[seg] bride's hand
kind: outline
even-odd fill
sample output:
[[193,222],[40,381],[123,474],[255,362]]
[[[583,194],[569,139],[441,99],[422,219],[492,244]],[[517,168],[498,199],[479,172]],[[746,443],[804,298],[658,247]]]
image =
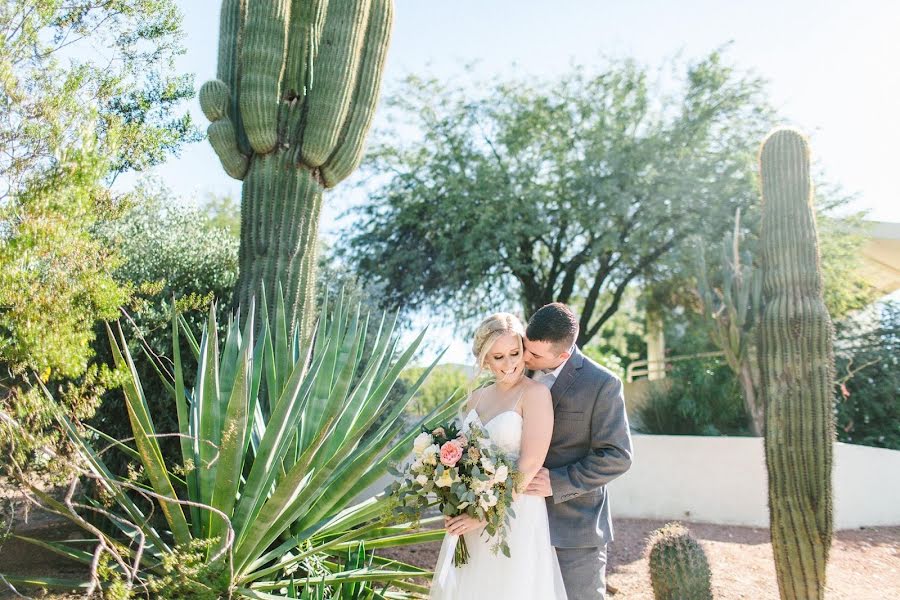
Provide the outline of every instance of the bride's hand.
[[486,522],[477,519],[466,514],[453,517],[445,517],[445,526],[449,534],[460,536],[464,533],[479,529],[485,526]]

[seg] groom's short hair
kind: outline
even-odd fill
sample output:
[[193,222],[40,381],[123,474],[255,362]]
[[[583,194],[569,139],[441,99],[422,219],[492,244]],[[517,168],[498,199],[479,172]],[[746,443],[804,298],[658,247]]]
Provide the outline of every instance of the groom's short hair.
[[529,340],[550,342],[559,348],[560,352],[568,351],[576,339],[579,331],[578,321],[574,313],[564,303],[555,302],[544,306],[534,313],[529,321],[526,331],[526,335]]

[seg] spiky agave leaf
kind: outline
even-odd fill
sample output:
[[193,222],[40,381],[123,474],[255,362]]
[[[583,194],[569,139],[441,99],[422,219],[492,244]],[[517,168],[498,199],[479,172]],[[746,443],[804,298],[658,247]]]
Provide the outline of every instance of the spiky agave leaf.
[[[151,578],[162,557],[196,540],[218,540],[210,549],[209,559],[232,561],[234,572],[231,587],[247,597],[261,597],[293,587],[303,594],[314,594],[325,585],[359,597],[398,597],[423,591],[409,579],[431,574],[414,566],[375,558],[373,549],[439,539],[442,531],[414,532],[415,523],[388,523],[390,512],[381,495],[355,504],[354,500],[406,453],[419,429],[449,419],[458,404],[452,397],[409,428],[394,447],[390,445],[408,403],[434,364],[401,399],[388,394],[422,342],[422,334],[404,352],[397,352],[396,318],[374,320],[372,326],[356,305],[341,296],[331,311],[320,316],[315,340],[302,349],[297,331],[272,335],[262,314],[256,329],[252,305],[243,322],[237,315],[230,321],[223,344],[216,339],[217,324],[214,310],[198,342],[179,315],[173,315],[173,365],[157,372],[166,378],[179,418],[182,465],[166,465],[158,451],[157,432],[123,335],[111,336],[117,362],[131,375],[124,394],[138,447],[126,451],[150,475],[151,486],[142,491],[165,516],[169,530],[157,531],[133,497],[137,486],[119,480],[61,411],[58,417],[91,475],[104,487],[117,506],[116,525],[124,543],[108,538],[134,560],[141,539],[145,548],[138,576]],[[328,570],[315,588],[290,575],[303,560],[314,557]],[[185,365],[179,343],[186,340],[198,364],[195,388],[185,387]],[[265,376],[272,402],[265,414],[257,396]],[[351,566],[343,557],[352,552],[359,563],[361,542],[368,548],[366,562]],[[84,558],[84,549],[62,543],[54,550]],[[64,514],[68,509],[46,496],[47,505]],[[181,468],[184,480],[171,475]]]

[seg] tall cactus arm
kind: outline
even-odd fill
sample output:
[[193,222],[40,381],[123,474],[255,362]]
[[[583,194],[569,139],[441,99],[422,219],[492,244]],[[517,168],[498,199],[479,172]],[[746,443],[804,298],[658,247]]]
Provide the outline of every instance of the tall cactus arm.
[[229,176],[238,180],[243,180],[249,168],[249,158],[240,152],[238,145],[236,131],[230,119],[224,118],[209,124],[207,131],[208,138],[224,169]]
[[280,107],[279,128],[282,136],[288,143],[294,162],[299,162],[299,146],[301,142],[302,124],[307,92],[314,74],[311,65],[315,62],[329,2],[325,0],[292,0],[287,56],[282,88],[282,102]]
[[205,115],[211,122],[207,131],[209,140],[214,150],[218,156],[227,174],[236,179],[242,180],[246,174],[249,164],[249,157],[240,151],[237,132],[228,114],[228,110],[231,99],[231,94],[227,85],[219,80],[211,80],[202,86],[199,95],[200,106]]
[[314,79],[306,100],[306,121],[302,136],[301,156],[304,163],[311,168],[319,168],[335,150],[356,86],[356,82],[372,0],[346,0],[341,2],[329,3],[317,59],[313,65]]
[[239,149],[242,154],[249,155],[251,151],[249,143],[243,130],[242,120],[239,108],[240,76],[241,72],[240,63],[240,52],[247,9],[247,0],[223,0],[220,15],[220,32],[219,39],[217,77],[221,82],[225,83],[231,94],[228,109],[228,114],[234,125]]
[[372,0],[372,5],[359,73],[349,115],[344,124],[336,150],[322,167],[322,174],[326,187],[333,187],[359,166],[363,153],[365,139],[375,113],[381,85],[383,70],[392,31],[394,11],[393,0]]
[[256,153],[263,154],[273,151],[278,143],[278,109],[281,97],[280,88],[284,68],[287,39],[287,29],[290,16],[290,0],[275,0],[268,2],[249,2],[241,47],[241,84],[239,94],[239,104],[245,130],[251,146]]
[[764,142],[760,155],[763,202],[763,218],[761,230],[764,308],[759,326],[759,358],[766,409],[765,446],[769,485],[770,528],[780,594],[784,600],[824,599],[826,567],[832,536],[833,384],[832,325],[822,296],[822,280],[809,170],[809,150],[807,140],[794,130],[784,129],[773,132]]

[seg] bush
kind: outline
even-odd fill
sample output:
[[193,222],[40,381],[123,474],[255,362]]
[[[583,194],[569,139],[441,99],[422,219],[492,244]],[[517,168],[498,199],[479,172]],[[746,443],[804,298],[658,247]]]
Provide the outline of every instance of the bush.
[[900,450],[900,302],[888,302],[878,307],[873,319],[859,318],[838,323],[835,343],[837,392],[835,405],[837,436],[839,441]]
[[669,387],[653,386],[646,401],[636,409],[637,423],[635,428],[644,433],[678,435],[748,435],[740,387],[733,374],[723,358],[704,358],[677,363],[668,376]]
[[[142,345],[160,357],[170,357],[172,348],[171,316],[174,303],[193,331],[200,331],[206,322],[209,303],[216,299],[220,336],[224,336],[230,308],[230,301],[237,274],[238,239],[216,219],[216,211],[183,206],[165,189],[150,190],[146,185],[135,194],[134,205],[122,217],[99,226],[96,234],[109,247],[115,249],[122,263],[114,272],[115,279],[131,286],[134,292],[128,311],[131,323],[123,325],[129,333],[129,350],[133,355],[143,357]],[[177,415],[169,394],[149,360],[139,360],[135,363],[159,431],[169,434],[178,431]],[[105,394],[90,424],[119,440],[130,437],[131,429],[121,389],[113,389]],[[100,361],[112,365],[110,343],[103,323],[98,323],[93,349]],[[168,458],[178,452],[178,440],[173,437],[159,440],[165,454]],[[190,350],[184,341],[181,349],[186,355]],[[117,469],[126,465],[116,464]]]

